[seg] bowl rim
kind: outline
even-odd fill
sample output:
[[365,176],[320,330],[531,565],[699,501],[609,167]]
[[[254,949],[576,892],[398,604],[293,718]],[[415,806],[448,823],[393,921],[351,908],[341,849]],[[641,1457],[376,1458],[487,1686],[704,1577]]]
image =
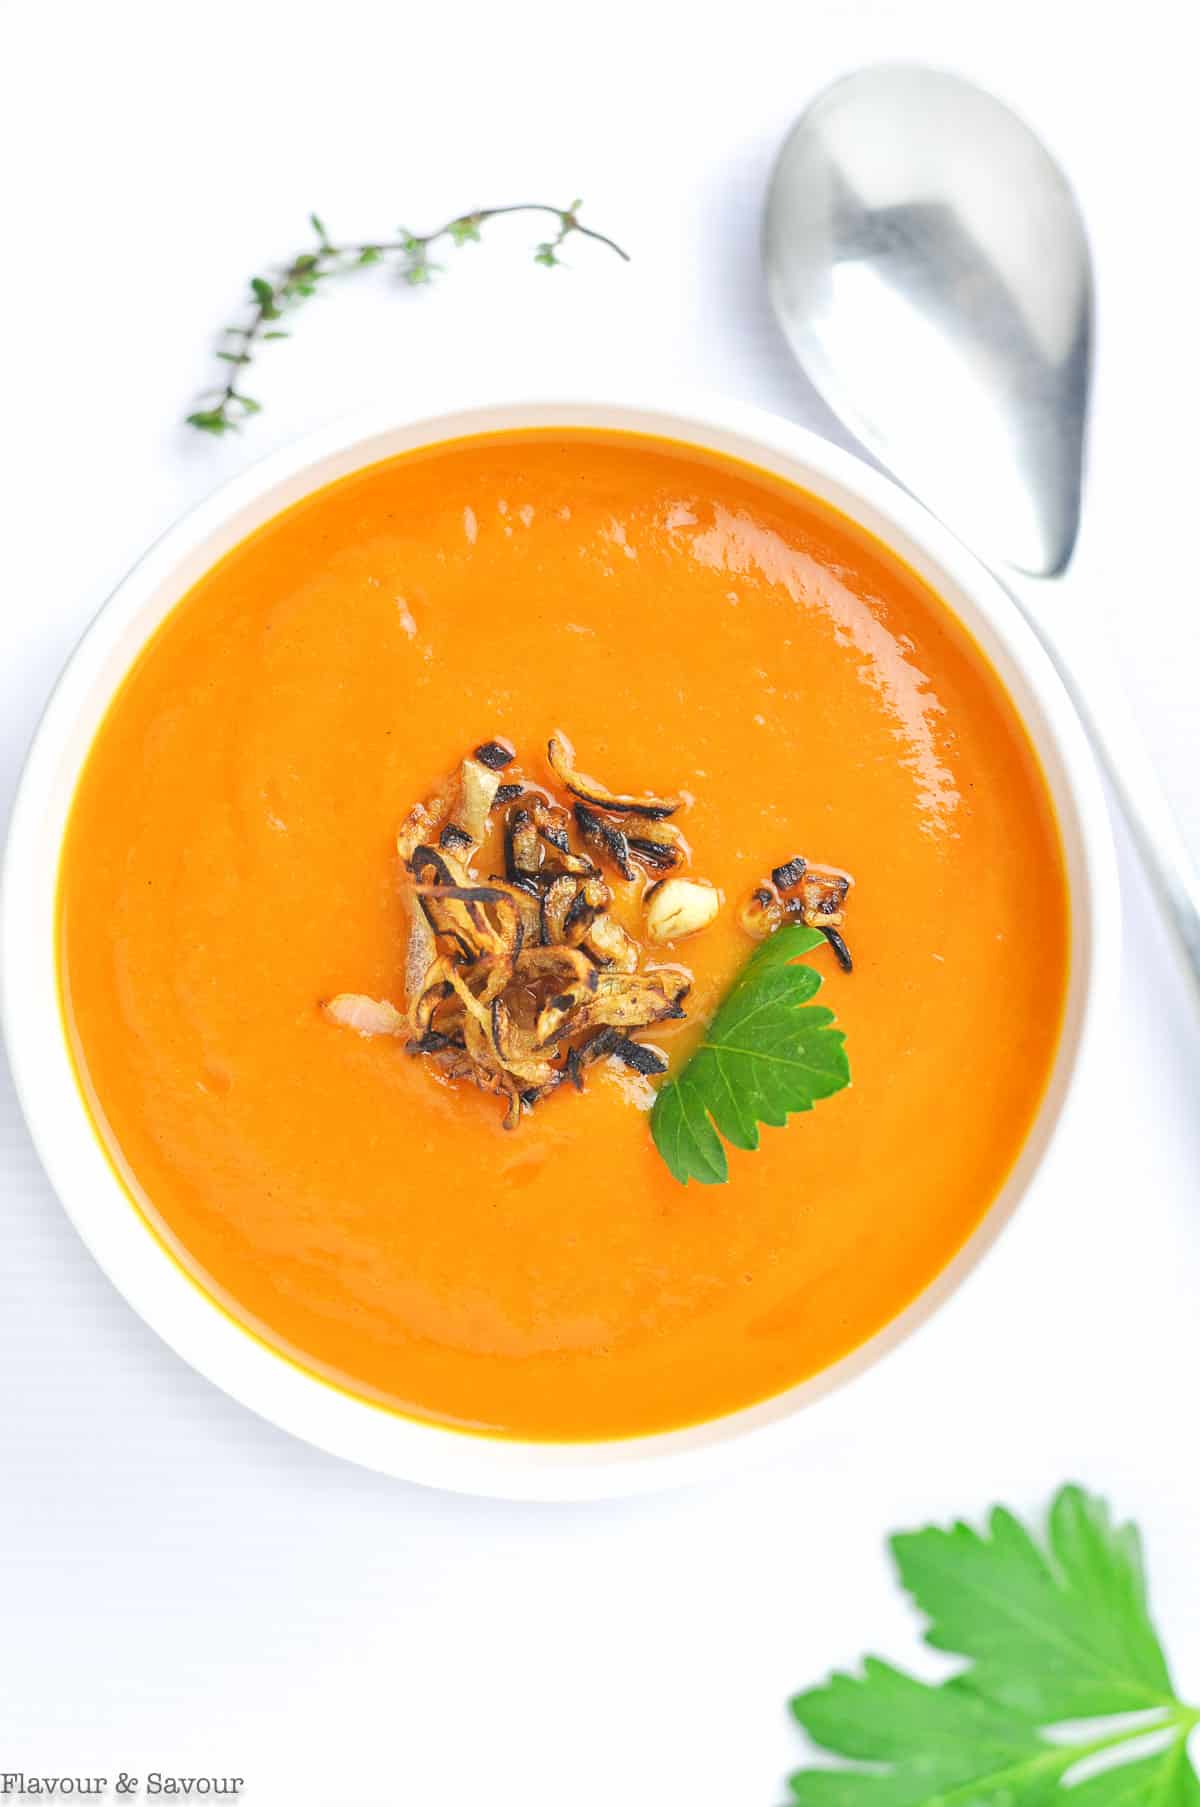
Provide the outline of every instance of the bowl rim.
[[[185,1361],[241,1404],[312,1445],[398,1478],[469,1494],[524,1500],[596,1499],[666,1488],[732,1467],[795,1439],[817,1404],[866,1374],[926,1324],[971,1275],[1032,1188],[1075,1109],[1115,992],[1119,907],[1114,850],[1099,775],[1080,723],[1043,647],[1001,584],[920,503],[860,458],[781,416],[695,387],[624,390],[574,385],[541,392],[450,393],[443,383],[428,399],[382,400],[310,431],[235,474],[171,525],[122,579],[89,624],[51,692],[25,761],[13,807],[0,877],[0,1018],[19,1102],[50,1182],[88,1249],[128,1303]],[[179,1265],[115,1175],[77,1083],[58,1009],[54,906],[63,828],[94,733],[119,684],[158,624],[204,570],[290,503],[380,459],[478,433],[517,431],[532,427],[634,432],[746,461],[830,503],[878,538],[922,576],[992,662],[1035,748],[1056,812],[1067,861],[1072,947],[1066,1014],[1047,1091],[1013,1171],[971,1236],[927,1287],[873,1337],[831,1367],[770,1399],[692,1427],[606,1442],[549,1443],[497,1438],[410,1418],[343,1391],[259,1340]]]

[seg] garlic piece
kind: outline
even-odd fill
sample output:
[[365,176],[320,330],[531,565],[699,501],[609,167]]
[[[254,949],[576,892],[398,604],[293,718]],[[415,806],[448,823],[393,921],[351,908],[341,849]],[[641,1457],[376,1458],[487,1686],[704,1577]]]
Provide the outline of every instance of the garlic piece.
[[400,1036],[406,1029],[405,1019],[392,1003],[360,994],[340,993],[323,1004],[324,1013],[333,1021],[366,1037],[378,1035]]
[[658,943],[680,940],[705,928],[715,919],[720,907],[720,894],[709,882],[675,877],[667,879],[652,889],[646,905],[646,927],[649,938]]

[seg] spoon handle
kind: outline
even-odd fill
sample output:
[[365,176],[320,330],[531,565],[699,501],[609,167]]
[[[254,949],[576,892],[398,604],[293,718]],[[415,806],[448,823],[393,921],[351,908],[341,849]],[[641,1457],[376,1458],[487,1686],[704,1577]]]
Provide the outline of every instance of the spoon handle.
[[1179,829],[1139,727],[1111,664],[1091,633],[1068,619],[1063,628],[1050,624],[1068,600],[1057,593],[1063,580],[1023,578],[1008,571],[998,577],[1023,612],[1052,660],[1076,708],[1122,810],[1190,981],[1196,1006],[1200,1007],[1200,877]]

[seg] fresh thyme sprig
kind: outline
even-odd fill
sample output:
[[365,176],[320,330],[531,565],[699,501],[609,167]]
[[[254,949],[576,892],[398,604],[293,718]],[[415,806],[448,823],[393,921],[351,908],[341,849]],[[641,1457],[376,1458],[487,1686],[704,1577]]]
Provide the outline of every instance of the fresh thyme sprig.
[[577,215],[582,204],[577,198],[565,209],[540,202],[474,210],[455,217],[436,230],[422,236],[402,228],[394,239],[337,244],[317,214],[309,215],[317,243],[279,267],[273,277],[254,276],[249,283],[253,307],[244,322],[224,328],[226,343],[216,354],[230,368],[226,380],[205,392],[197,409],[186,417],[188,425],[217,436],[238,429],[245,419],[260,411],[261,404],[246,394],[239,385],[264,343],[291,336],[278,324],[298,305],[316,294],[320,283],[396,257],[401,279],[412,287],[426,284],[444,267],[430,260],[430,249],[446,239],[456,248],[480,240],[482,224],[504,215],[523,213],[550,214],[558,224],[555,232],[535,248],[534,261],[547,268],[560,264],[559,249],[573,232],[608,247],[627,262],[629,256],[613,239],[581,223]]

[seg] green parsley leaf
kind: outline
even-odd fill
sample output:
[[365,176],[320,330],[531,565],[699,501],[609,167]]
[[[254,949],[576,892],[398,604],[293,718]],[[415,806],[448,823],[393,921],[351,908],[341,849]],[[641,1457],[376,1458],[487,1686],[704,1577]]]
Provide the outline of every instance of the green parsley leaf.
[[805,1110],[851,1083],[842,1032],[832,1028],[833,1012],[821,1006],[803,1008],[821,987],[821,978],[812,967],[792,963],[824,942],[819,932],[791,923],[774,934],[750,957],[683,1070],[661,1088],[650,1119],[655,1144],[674,1176],[684,1184],[693,1178],[702,1184],[724,1183],[728,1178],[728,1160],[717,1130],[735,1147],[752,1151],[759,1146],[759,1123],[782,1127],[790,1114]]
[[1140,1539],[1136,1527],[1114,1525],[1105,1502],[1069,1485],[1055,1499],[1049,1516],[1047,1546],[1043,1550],[1011,1513],[999,1507],[991,1513],[988,1535],[959,1523],[949,1531],[930,1529],[897,1537],[891,1542],[903,1583],[931,1623],[925,1638],[933,1647],[973,1658],[972,1686],[1042,1723],[1170,1706],[1174,1698],[1169,1672],[1149,1615]]
[[1188,1757],[1186,1736],[1174,1739],[1164,1750],[1149,1757],[1111,1767],[1070,1789],[1070,1807],[1200,1807],[1200,1786],[1195,1769]]
[[1140,1759],[1136,1764],[1118,1764],[1072,1789],[1072,1807],[1200,1807],[1200,1780],[1196,1780],[1196,1770],[1187,1758],[1187,1738],[1177,1738],[1166,1750]]
[[[903,1581],[932,1620],[926,1637],[933,1646],[973,1659],[964,1671],[942,1685],[928,1685],[874,1658],[866,1658],[861,1676],[839,1675],[792,1701],[792,1711],[813,1742],[850,1765],[806,1769],[790,1778],[793,1797],[808,1807],[1200,1807],[1200,1786],[1186,1746],[1200,1714],[1178,1701],[1150,1618],[1137,1531],[1114,1523],[1105,1502],[1069,1486],[1055,1498],[1044,1545],[1003,1508],[992,1512],[987,1535],[961,1525],[903,1535],[892,1540]],[[1081,1782],[1072,1772],[1086,1760],[1094,1772]]]
[[866,1658],[861,1678],[836,1673],[827,1684],[792,1701],[792,1711],[812,1740],[824,1749],[874,1765],[888,1765],[888,1770],[812,1769],[791,1777],[792,1794],[806,1807],[916,1807],[962,1789],[965,1807],[977,1807],[1008,1789],[1015,1803],[1043,1777],[1051,1786],[1077,1758],[1075,1752],[1046,1744],[1036,1729],[955,1683],[932,1688],[873,1658]]

